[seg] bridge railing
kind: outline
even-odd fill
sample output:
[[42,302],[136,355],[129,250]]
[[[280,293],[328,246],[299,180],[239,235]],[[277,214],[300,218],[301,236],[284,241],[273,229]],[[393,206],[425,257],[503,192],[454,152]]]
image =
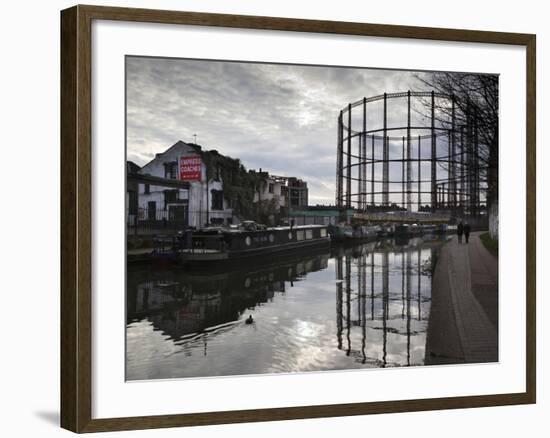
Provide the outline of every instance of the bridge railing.
[[393,212],[391,213],[383,212],[377,213],[356,213],[353,215],[353,219],[374,222],[388,222],[411,223],[447,223],[451,221],[450,215],[440,214],[420,214],[412,212]]

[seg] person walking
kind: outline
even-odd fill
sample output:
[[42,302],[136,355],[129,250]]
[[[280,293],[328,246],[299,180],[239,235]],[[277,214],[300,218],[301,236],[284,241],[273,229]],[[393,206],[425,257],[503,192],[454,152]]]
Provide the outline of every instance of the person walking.
[[458,224],[457,228],[458,244],[462,243],[462,236],[464,231],[464,227],[462,221]]
[[469,224],[467,223],[465,224],[464,225],[463,230],[465,238],[466,243],[470,242],[469,241],[470,231],[471,229]]

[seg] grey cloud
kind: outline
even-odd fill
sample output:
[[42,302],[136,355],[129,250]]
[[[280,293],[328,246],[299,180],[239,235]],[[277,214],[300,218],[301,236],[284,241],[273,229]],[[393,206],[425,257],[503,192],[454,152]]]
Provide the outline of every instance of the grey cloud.
[[[344,68],[169,59],[129,57],[127,61],[127,136],[128,158],[141,165],[179,140],[193,141],[193,134],[197,134],[197,142],[207,149],[217,149],[220,153],[241,159],[246,168],[262,168],[273,173],[300,177],[308,180],[312,202],[333,203],[336,159],[337,118],[340,110],[350,102],[372,95],[418,88],[420,83],[412,72]],[[406,109],[396,105],[389,115],[390,125],[406,118]]]

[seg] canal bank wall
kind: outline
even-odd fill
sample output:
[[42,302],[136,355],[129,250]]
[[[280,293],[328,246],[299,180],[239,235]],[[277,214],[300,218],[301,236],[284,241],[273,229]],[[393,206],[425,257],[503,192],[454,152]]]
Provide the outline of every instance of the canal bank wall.
[[476,232],[471,235],[469,243],[458,244],[456,236],[441,249],[433,275],[432,283],[432,303],[428,325],[425,364],[475,363],[492,362],[498,361],[498,261],[484,247],[478,236],[482,233]]

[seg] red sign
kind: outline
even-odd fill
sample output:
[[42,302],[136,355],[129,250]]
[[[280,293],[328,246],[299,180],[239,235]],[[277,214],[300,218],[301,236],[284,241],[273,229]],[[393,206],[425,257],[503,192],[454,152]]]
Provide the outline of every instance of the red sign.
[[201,171],[202,165],[201,158],[196,156],[190,156],[186,157],[180,157],[180,180],[189,181],[200,181],[202,173]]

